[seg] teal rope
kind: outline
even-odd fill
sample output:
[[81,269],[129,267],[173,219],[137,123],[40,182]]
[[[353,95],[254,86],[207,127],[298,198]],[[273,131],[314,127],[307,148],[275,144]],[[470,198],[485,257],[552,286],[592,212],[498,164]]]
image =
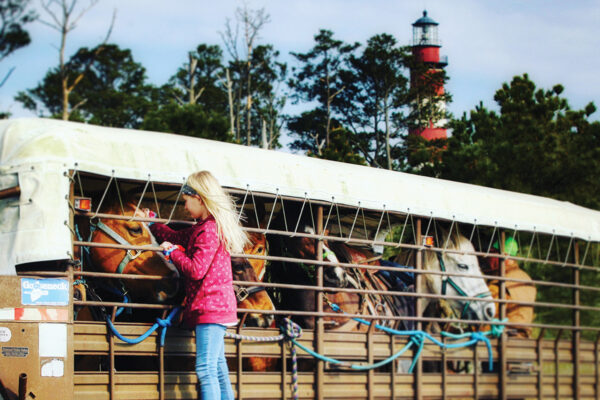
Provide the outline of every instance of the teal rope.
[[[393,335],[410,336],[409,340],[406,346],[397,353],[387,359],[375,364],[358,366],[323,356],[298,344],[297,345],[310,354],[322,360],[338,364],[346,365],[354,369],[366,370],[373,369],[386,364],[392,361],[407,350],[413,345],[417,345],[418,347],[408,372],[412,372],[417,361],[421,354],[426,339],[437,345],[441,348],[448,349],[464,348],[476,344],[481,341],[485,343],[488,350],[489,365],[490,371],[492,370],[493,356],[491,342],[487,336],[491,335],[495,337],[500,336],[504,328],[502,325],[492,325],[492,331],[466,333],[457,335],[442,331],[441,335],[456,340],[470,338],[465,342],[450,344],[444,343],[438,340],[426,332],[419,330],[401,331],[375,324],[375,327],[380,330]],[[330,306],[335,312],[345,313],[337,304],[331,302]],[[360,318],[351,318],[362,324],[370,326],[371,322],[365,320]],[[500,322],[496,319],[492,322]],[[505,318],[502,322],[507,322]]]
[[106,319],[109,327],[112,333],[117,337],[124,342],[128,344],[136,344],[141,342],[151,335],[155,331],[159,328],[162,328],[160,336],[160,346],[163,347],[165,339],[166,333],[167,328],[172,325],[172,321],[179,312],[182,307],[175,307],[169,314],[166,319],[157,318],[155,323],[143,334],[135,338],[127,338],[120,334],[112,322],[108,315]]

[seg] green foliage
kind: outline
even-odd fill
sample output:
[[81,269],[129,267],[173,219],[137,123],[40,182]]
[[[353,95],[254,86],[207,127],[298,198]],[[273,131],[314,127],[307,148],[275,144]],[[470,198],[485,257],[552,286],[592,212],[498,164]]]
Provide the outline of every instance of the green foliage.
[[288,82],[289,86],[295,91],[293,98],[296,102],[302,100],[307,102],[316,101],[325,109],[333,94],[342,89],[343,85],[340,79],[340,73],[349,55],[358,47],[358,43],[346,45],[343,41],[335,39],[332,31],[321,29],[314,39],[316,43],[308,53],[291,53],[301,64],[301,69],[293,69],[294,76]]
[[503,189],[551,197],[599,209],[600,201],[595,194],[600,192],[600,182],[597,178],[600,174],[600,124],[596,122],[591,123],[586,118],[596,110],[591,102],[584,110],[575,111],[570,109],[566,99],[559,97],[563,90],[559,84],[550,90],[536,89],[535,85],[526,74],[514,78],[510,84],[505,83],[494,97],[500,108],[499,114],[480,105],[468,115],[463,115],[460,119],[452,121],[452,136],[449,140],[441,162],[437,163],[428,173],[450,179]]
[[290,143],[290,149],[304,151],[307,155],[315,157],[354,164],[365,165],[365,160],[357,152],[350,139],[352,133],[346,130],[335,120],[332,122],[333,128],[330,134],[331,146],[325,147],[325,133],[322,128],[326,123],[326,114],[320,108],[302,113],[299,117],[293,117],[288,120],[287,126],[291,137],[296,139]]
[[363,52],[359,55],[351,54],[348,59],[347,68],[339,72],[344,89],[333,103],[336,114],[353,133],[352,139],[360,153],[371,166],[394,169],[399,165],[394,162],[394,155],[402,144],[399,139],[404,128],[405,112],[408,104],[409,80],[403,75],[406,71],[406,62],[409,56],[408,48],[398,46],[396,40],[389,34],[378,34],[369,39]]
[[[194,51],[190,52],[190,56],[194,59],[191,74],[189,62],[180,68],[174,76],[170,79],[169,84],[164,86],[167,102],[168,103],[176,97],[183,103],[198,104],[202,105],[206,111],[211,111],[218,112],[224,115],[227,109],[227,93],[222,84],[224,72],[223,57],[221,48],[217,45],[200,44]],[[193,91],[189,89],[193,85]]]
[[[72,112],[71,119],[106,126],[136,128],[140,125],[146,112],[153,108],[152,99],[156,96],[155,89],[146,83],[145,69],[138,63],[133,60],[130,50],[122,50],[117,45],[109,44],[92,49],[82,48],[65,64],[71,82],[81,75],[83,76],[75,91],[71,93],[69,99]],[[44,115],[45,110],[53,117],[58,117],[62,111],[61,76],[58,68],[50,69],[41,83],[36,87],[19,93],[16,98],[25,107]]]
[[31,0],[5,0],[0,3],[0,16],[1,20],[0,29],[0,60],[2,60],[18,49],[28,45],[31,40],[28,32],[24,29],[24,25],[32,22],[37,18],[33,11],[27,9]]
[[196,104],[189,104],[181,105],[171,102],[171,103],[147,113],[140,127],[141,129],[172,133],[215,140],[232,142],[234,140],[229,133],[227,118],[222,114],[215,111],[206,111],[202,105]]
[[307,102],[317,102],[319,112],[317,121],[322,121],[318,135],[324,138],[324,144],[318,146],[316,155],[323,157],[322,150],[329,147],[333,128],[332,121],[334,117],[332,106],[336,99],[345,89],[342,79],[342,71],[351,53],[358,47],[358,43],[352,44],[346,44],[340,40],[334,39],[333,32],[323,29],[314,37],[315,43],[312,49],[306,53],[291,53],[301,65],[299,69],[293,68],[293,77],[288,81],[288,85],[293,91],[292,98],[295,103],[302,101]]

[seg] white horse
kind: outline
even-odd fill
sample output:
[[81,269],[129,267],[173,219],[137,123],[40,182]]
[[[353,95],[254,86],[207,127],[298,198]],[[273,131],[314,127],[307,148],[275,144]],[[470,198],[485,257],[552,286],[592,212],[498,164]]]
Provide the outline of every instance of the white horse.
[[[444,296],[452,296],[452,298],[443,299],[451,308],[453,316],[459,319],[469,319],[481,321],[491,321],[495,314],[495,306],[490,292],[482,275],[477,258],[474,254],[467,254],[475,251],[471,242],[464,236],[459,233],[455,232],[448,238],[448,234],[444,231],[440,238],[438,246],[451,251],[444,251],[424,250],[423,270],[441,272],[446,274],[423,274],[423,278],[427,292]],[[399,264],[416,266],[415,257],[416,251],[412,250],[402,253],[395,259]],[[423,309],[426,309],[430,302],[437,299],[423,298]],[[456,277],[452,274],[461,274]],[[473,300],[469,298],[476,298],[479,300]]]

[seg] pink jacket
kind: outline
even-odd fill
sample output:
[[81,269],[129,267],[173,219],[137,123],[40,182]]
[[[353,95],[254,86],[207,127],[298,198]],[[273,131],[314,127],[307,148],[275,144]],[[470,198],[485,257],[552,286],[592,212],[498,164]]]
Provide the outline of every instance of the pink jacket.
[[159,242],[166,241],[183,246],[186,251],[174,250],[170,255],[170,259],[183,276],[185,280],[185,294],[183,320],[190,328],[194,328],[197,324],[206,323],[228,324],[237,322],[237,304],[232,283],[232,274],[230,254],[219,240],[216,221],[211,215],[205,220],[201,221],[189,228],[176,231],[163,224],[155,223],[150,226],[150,230]]

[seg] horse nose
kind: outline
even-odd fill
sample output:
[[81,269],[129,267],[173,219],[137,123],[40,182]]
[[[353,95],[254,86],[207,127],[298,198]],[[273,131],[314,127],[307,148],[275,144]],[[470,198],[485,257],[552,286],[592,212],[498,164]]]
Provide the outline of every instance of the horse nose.
[[334,268],[328,267],[330,268],[324,268],[324,277],[326,281],[330,284],[335,287],[341,287],[346,286],[345,277],[343,274],[338,271],[338,268]]
[[245,322],[247,327],[260,327],[264,328],[269,327],[273,321],[274,317],[271,315],[262,314],[256,313],[252,313],[254,314],[249,314]]
[[484,307],[484,318],[487,320],[491,320],[494,318],[496,310],[495,309],[495,304],[493,303],[486,303]]
[[172,299],[176,297],[179,291],[179,275],[177,272],[173,272],[168,278],[168,279],[157,282],[156,287],[156,294],[157,300],[161,303],[165,302]]

